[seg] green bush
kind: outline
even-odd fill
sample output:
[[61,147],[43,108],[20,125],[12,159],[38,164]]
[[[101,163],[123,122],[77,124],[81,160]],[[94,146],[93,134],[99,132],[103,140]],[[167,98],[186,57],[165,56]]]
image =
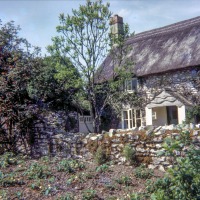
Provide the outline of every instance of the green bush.
[[86,167],[85,166],[83,163],[82,163],[76,160],[70,160],[64,159],[58,163],[57,168],[58,171],[61,172],[73,173],[76,170],[80,170]]
[[126,186],[130,186],[132,183],[132,182],[131,178],[126,176],[123,176],[116,180],[117,183],[122,184]]
[[154,190],[151,196],[153,200],[159,200],[162,196],[164,200],[177,199],[192,200],[196,200],[200,199],[200,150],[197,150],[193,148],[186,153],[188,154],[184,157],[180,157],[176,159],[176,164],[172,167],[174,168],[169,169],[167,174],[165,178],[162,179],[154,184]]
[[135,169],[134,173],[137,178],[146,179],[148,179],[152,177],[153,175],[153,170],[151,169],[149,169],[143,164],[141,165]]
[[14,155],[14,154],[10,152],[8,152],[4,153],[4,154],[0,156],[0,168],[5,168],[9,166],[10,165],[16,165],[17,164],[17,160]]
[[83,191],[82,200],[90,200],[95,199],[96,195],[96,191],[94,190],[90,190],[92,189]]
[[102,165],[103,164],[107,161],[107,157],[105,151],[100,147],[98,147],[96,152],[95,153],[94,158],[98,165]]
[[102,164],[104,165],[101,165],[97,167],[96,168],[96,172],[102,172],[100,173],[105,172],[109,170],[109,166],[106,164]]
[[[173,139],[168,139],[168,143],[163,146],[165,148],[166,154],[170,155],[174,160],[172,168],[168,169],[166,176],[162,179],[157,180],[154,184],[151,184],[148,189],[151,193],[151,199],[154,200],[161,200],[159,199],[166,200],[176,199],[187,200],[196,200],[200,199],[200,150],[195,148],[188,139],[188,133],[182,132],[179,138]],[[177,157],[174,151],[179,151],[185,154],[184,157]],[[185,146],[187,146],[188,151],[184,151]]]
[[129,145],[125,145],[124,149],[123,150],[123,154],[126,159],[126,160],[130,162],[130,164],[134,164],[135,162],[135,158],[136,158],[135,154],[136,154],[135,150]]
[[51,173],[50,170],[48,166],[39,164],[37,163],[33,163],[29,168],[24,174],[24,175],[28,176],[29,179],[44,179],[49,177],[50,175],[51,177]]

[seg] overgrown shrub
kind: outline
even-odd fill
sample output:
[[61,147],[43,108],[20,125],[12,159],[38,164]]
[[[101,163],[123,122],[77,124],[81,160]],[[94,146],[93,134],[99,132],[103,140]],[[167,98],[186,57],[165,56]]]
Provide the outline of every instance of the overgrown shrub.
[[130,162],[130,164],[134,164],[135,162],[136,155],[135,157],[136,151],[129,145],[125,145],[124,149],[123,150],[123,154],[126,159],[126,160]]
[[152,187],[153,192],[151,196],[153,200],[158,200],[162,199],[164,200],[177,199],[192,200],[196,200],[200,199],[200,150],[196,150],[195,148],[191,148],[187,153],[185,157],[182,157],[176,158],[176,164],[172,167],[174,168],[169,169],[167,174],[166,177],[156,182]]
[[16,165],[17,164],[17,160],[14,155],[14,154],[10,152],[8,152],[4,153],[4,154],[0,156],[0,168],[5,168],[9,166],[10,165]]
[[105,151],[100,147],[98,147],[97,150],[94,155],[94,158],[97,164],[100,165],[104,164],[107,160],[107,157]]
[[153,170],[151,169],[149,169],[143,164],[141,165],[135,169],[134,173],[137,178],[148,179],[152,177],[153,175]]
[[[168,200],[175,199],[180,200],[178,199],[185,200],[196,200],[200,199],[200,150],[196,148],[190,142],[187,138],[188,133],[182,132],[179,138],[173,139],[167,143],[163,146],[165,149],[167,154],[173,157],[174,162],[173,163],[173,167],[168,170],[166,176],[162,179],[157,180],[154,184],[149,185],[148,189],[151,194],[151,200]],[[179,151],[185,154],[184,157],[180,157],[176,156],[175,151]],[[187,147],[187,151],[184,151],[184,147]]]

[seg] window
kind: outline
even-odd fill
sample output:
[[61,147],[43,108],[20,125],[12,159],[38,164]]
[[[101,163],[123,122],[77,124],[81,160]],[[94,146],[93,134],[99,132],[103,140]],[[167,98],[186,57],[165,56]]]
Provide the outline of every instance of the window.
[[152,112],[152,119],[155,120],[157,119],[157,115],[156,112]]
[[136,91],[137,89],[137,78],[131,78],[133,79],[126,80],[124,84],[124,89],[127,91]]
[[123,113],[122,119],[123,121],[122,126],[123,126],[122,128],[126,129],[130,129],[134,127],[140,127],[142,124],[142,114],[141,110],[131,109],[127,110],[124,110]]

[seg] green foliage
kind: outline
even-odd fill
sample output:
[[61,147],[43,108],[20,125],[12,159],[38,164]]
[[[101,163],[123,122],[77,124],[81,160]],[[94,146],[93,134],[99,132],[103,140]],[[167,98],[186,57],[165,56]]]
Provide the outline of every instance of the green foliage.
[[136,153],[134,149],[132,149],[134,148],[129,145],[125,145],[124,149],[123,150],[123,154],[127,161],[131,162],[129,163],[131,164],[135,163],[135,155]]
[[115,181],[120,184],[124,184],[125,186],[129,186],[133,183],[132,182],[131,178],[126,176],[123,176],[121,177]]
[[28,84],[33,76],[33,68],[38,64],[36,58],[38,55],[38,48],[36,48],[31,51],[31,46],[26,39],[19,37],[18,32],[20,31],[20,27],[16,27],[13,21],[0,26],[0,58],[1,62],[0,75],[0,128],[0,135],[3,140],[6,149],[12,151],[16,151],[16,140],[32,134],[31,128],[33,120],[36,116],[37,110],[33,108],[34,101],[29,97],[27,89]]
[[96,168],[96,172],[102,172],[100,173],[105,172],[109,170],[109,166],[107,164],[103,164],[97,167]]
[[98,147],[94,155],[94,158],[97,164],[100,165],[104,164],[107,160],[107,156],[104,150],[100,147]]
[[96,191],[94,190],[90,190],[92,189],[88,190],[90,189],[86,190],[83,191],[82,200],[91,200],[95,199],[96,195]]
[[[80,5],[79,9],[76,10],[72,10],[72,15],[61,14],[59,19],[61,24],[57,27],[57,31],[60,35],[52,39],[53,44],[48,47],[48,50],[51,55],[66,59],[69,59],[72,64],[79,73],[81,79],[74,79],[72,82],[74,86],[78,86],[82,85],[80,94],[76,95],[83,98],[74,98],[76,104],[81,110],[84,106],[90,108],[91,114],[94,120],[95,132],[99,132],[101,125],[101,118],[107,106],[111,106],[116,111],[120,111],[119,107],[124,103],[130,102],[129,103],[134,104],[137,99],[135,94],[129,94],[120,90],[125,80],[131,78],[132,75],[130,69],[130,64],[132,67],[133,61],[126,59],[126,63],[124,58],[129,50],[127,46],[124,49],[124,42],[129,33],[128,25],[123,25],[124,33],[115,37],[109,33],[110,28],[109,23],[111,15],[109,8],[110,7],[109,3],[103,4],[102,0],[95,1],[87,0],[85,5]],[[56,67],[58,72],[55,76],[57,80],[67,81],[75,71],[67,70],[66,65],[59,65]],[[101,76],[101,72],[105,70],[102,64],[108,54],[113,63],[113,71],[110,79],[108,80]]]
[[[170,141],[170,145],[166,146],[166,151],[173,157],[174,161],[173,167],[167,170],[169,171],[164,178],[158,180],[153,184],[149,187],[149,191],[152,192],[151,199],[156,200],[164,199],[165,200],[176,199],[193,200],[200,199],[200,150],[196,149],[193,145],[187,146],[190,144],[188,140],[185,136],[186,132],[181,133],[182,137],[176,138],[176,141],[172,140]],[[173,152],[175,151],[181,151],[185,154],[184,157],[177,157]],[[184,152],[184,147],[188,146],[188,150]]]
[[196,150],[191,150],[185,158],[178,158],[176,164],[173,168],[168,170],[168,173],[165,178],[162,179],[157,181],[153,186],[153,193],[151,197],[156,200],[161,199],[167,200],[172,199],[181,199],[190,200],[199,199],[200,195],[200,184],[199,167],[200,159],[199,152],[196,152]]
[[36,179],[38,180],[34,180],[34,182],[33,182],[29,185],[32,190],[41,190],[43,186],[43,184],[40,179]]
[[34,164],[33,162],[24,174],[26,177],[27,175],[29,179],[45,179],[51,176],[51,172],[48,166],[46,165],[38,164],[40,163],[35,162]]
[[85,168],[85,165],[83,163],[76,160],[68,160],[64,159],[60,161],[57,166],[57,170],[60,172],[64,172],[71,173],[75,172],[75,170],[81,170]]
[[152,177],[153,175],[153,170],[151,169],[149,169],[143,164],[141,165],[135,169],[134,173],[137,178],[148,179]]
[[24,182],[22,180],[16,179],[16,174],[12,172],[11,173],[7,173],[5,174],[0,171],[0,186],[6,187],[15,186],[20,186],[24,184]]
[[184,153],[184,149],[186,145],[190,145],[192,141],[190,136],[190,132],[186,130],[182,131],[181,131],[178,136],[174,137],[169,137],[165,138],[164,143],[163,142],[162,147],[165,149],[162,151],[158,152],[158,156],[163,156],[163,155],[168,156],[172,157],[171,158],[172,163],[170,164],[174,165],[176,162],[176,156],[178,152],[178,154],[182,154]]
[[16,165],[17,164],[17,160],[13,153],[11,152],[8,152],[4,153],[4,154],[0,156],[0,168],[5,168],[9,166],[10,165]]
[[138,193],[133,193],[131,194],[130,195],[130,200],[144,200],[145,199],[144,194]]
[[48,186],[44,189],[44,195],[47,196],[53,191],[53,189],[50,185]]
[[20,199],[18,200],[22,199],[23,194],[22,191],[17,191],[16,194],[17,199]]
[[200,122],[200,105],[197,105],[192,108],[188,110],[187,109],[186,116],[186,122],[188,123],[192,123],[190,122],[195,123],[196,123]]
[[0,199],[5,200],[7,200],[7,191],[5,190],[0,190]]
[[56,199],[58,200],[74,200],[74,198],[70,193],[67,193],[63,196]]
[[30,81],[28,85],[28,90],[30,97],[40,102],[41,105],[43,103],[48,104],[48,108],[55,109],[65,109],[70,111],[74,109],[72,102],[75,97],[80,85],[77,83],[80,78],[78,73],[71,63],[68,58],[62,58],[57,55],[53,55],[45,58],[44,59],[40,59],[39,63],[37,67],[33,69],[34,75],[35,73],[35,78]]

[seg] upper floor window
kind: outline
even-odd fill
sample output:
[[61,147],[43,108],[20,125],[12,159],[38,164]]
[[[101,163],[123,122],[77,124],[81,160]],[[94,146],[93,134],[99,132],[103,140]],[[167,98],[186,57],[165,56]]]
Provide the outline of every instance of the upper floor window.
[[131,78],[133,79],[129,79],[125,81],[124,86],[124,90],[127,91],[136,91],[137,89],[137,78]]

